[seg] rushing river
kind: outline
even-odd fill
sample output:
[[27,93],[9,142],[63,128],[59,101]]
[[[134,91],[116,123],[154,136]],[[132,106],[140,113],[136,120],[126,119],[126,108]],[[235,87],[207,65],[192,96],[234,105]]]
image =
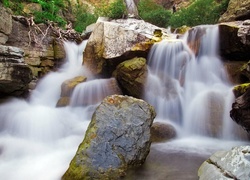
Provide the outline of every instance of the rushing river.
[[[152,144],[152,149],[144,166],[129,174],[130,179],[166,179],[197,179],[197,170],[201,163],[215,151],[224,149],[229,150],[233,146],[245,144],[241,129],[230,119],[229,112],[234,99],[232,93],[232,85],[227,79],[226,73],[217,53],[218,26],[206,26],[194,31],[180,40],[172,41],[164,41],[153,46],[148,58],[149,72],[147,87],[145,91],[145,100],[154,106],[157,112],[156,121],[172,124],[176,129],[178,134],[177,138],[168,142]],[[0,179],[7,180],[59,180],[66,170],[78,147],[83,138],[93,112],[95,108],[104,97],[113,93],[106,85],[110,79],[91,79],[91,74],[82,65],[82,54],[86,41],[79,46],[66,41],[65,48],[67,53],[66,64],[57,72],[51,72],[40,81],[28,100],[12,99],[0,105]],[[61,84],[66,80],[80,75],[88,76],[90,80],[75,88],[70,106],[59,108],[55,107],[61,92]],[[82,104],[79,99],[89,99]],[[98,103],[93,102],[92,98],[99,101]],[[197,36],[202,32],[202,38]],[[193,42],[197,42],[189,46]]]

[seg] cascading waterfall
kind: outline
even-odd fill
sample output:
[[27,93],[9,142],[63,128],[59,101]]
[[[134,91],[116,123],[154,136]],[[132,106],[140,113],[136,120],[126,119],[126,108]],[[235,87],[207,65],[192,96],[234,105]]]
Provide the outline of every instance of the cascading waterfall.
[[200,135],[204,136],[230,139],[237,138],[237,132],[233,132],[237,125],[229,118],[229,113],[233,99],[232,96],[232,86],[227,79],[226,73],[220,60],[217,53],[218,45],[218,26],[201,26],[194,29],[187,34],[181,39],[167,41],[163,41],[153,46],[149,56],[149,73],[147,85],[145,92],[145,99],[155,107],[157,112],[157,118],[161,120],[166,120],[180,127],[183,136],[196,135]]
[[[65,48],[67,53],[66,64],[57,72],[50,73],[40,81],[28,100],[13,99],[6,103],[0,105],[0,178],[8,180],[59,180],[66,170],[78,147],[83,138],[91,116],[95,108],[104,97],[115,92],[108,84],[115,79],[104,79],[94,80],[90,73],[82,65],[82,54],[86,41],[79,46],[73,43],[65,42]],[[145,95],[145,99],[154,106],[157,112],[157,120],[166,120],[180,129],[180,137],[169,142],[152,145],[167,153],[174,151],[202,152],[202,148],[207,154],[209,148],[216,146],[216,149],[222,149],[237,144],[228,142],[218,143],[218,139],[202,140],[203,144],[198,146],[196,138],[190,137],[190,135],[224,137],[231,139],[236,136],[232,134],[232,120],[228,120],[230,104],[233,100],[230,84],[227,80],[225,72],[216,52],[217,47],[215,42],[217,31],[216,27],[201,27],[202,36],[198,37],[196,32],[182,39],[174,41],[164,41],[153,46],[149,58],[149,75]],[[88,76],[88,81],[78,85],[74,90],[70,106],[59,108],[54,108],[60,96],[62,82],[79,75]],[[188,44],[196,41],[199,37],[197,44]],[[218,131],[216,127],[224,127]]]
[[[13,180],[21,179],[22,180],[59,180],[68,167],[69,164],[83,138],[91,117],[95,108],[105,96],[114,93],[106,87],[106,82],[114,80],[93,80],[91,75],[82,65],[82,53],[87,42],[83,42],[80,46],[70,42],[65,42],[65,49],[67,53],[66,62],[58,72],[52,72],[47,75],[40,81],[28,100],[13,99],[6,103],[0,105],[0,179]],[[69,107],[57,108],[55,107],[61,93],[61,85],[64,81],[81,75],[88,77],[91,80],[83,83],[85,87],[84,92],[90,99],[95,99],[94,103],[89,100],[90,105],[86,104],[83,106],[77,106],[77,102],[73,99]],[[94,94],[93,89],[101,89]],[[98,99],[95,98],[98,93]]]

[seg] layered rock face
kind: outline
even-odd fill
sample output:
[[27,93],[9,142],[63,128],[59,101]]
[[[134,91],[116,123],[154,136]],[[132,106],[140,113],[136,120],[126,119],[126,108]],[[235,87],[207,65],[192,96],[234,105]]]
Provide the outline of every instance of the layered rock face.
[[12,30],[12,19],[11,12],[8,10],[2,7],[0,3],[0,23],[1,21],[0,26],[0,44],[5,44],[8,39],[8,37],[10,34]]
[[243,20],[250,19],[250,0],[243,0],[245,1],[239,0],[230,0],[228,6],[227,11],[220,17],[219,21],[222,22],[226,22],[238,20]]
[[32,74],[31,70],[28,66],[28,65],[24,63],[23,56],[24,52],[20,48],[0,45],[0,96],[10,95],[17,96],[22,95],[26,90],[27,92],[29,82],[32,80]]
[[58,39],[54,36],[52,31],[50,27],[44,24],[38,25],[30,26],[25,18],[21,17],[13,17],[13,26],[12,31],[6,44],[7,45],[21,47],[24,51],[25,54],[24,59],[25,61],[30,67],[34,76],[39,77],[55,69],[60,66],[63,62],[65,55],[64,47],[62,41]]
[[95,111],[83,141],[80,145],[75,156],[71,162],[69,168],[62,178],[63,180],[98,179],[120,179],[120,177],[125,175],[128,168],[141,165],[145,160],[149,152],[150,146],[150,128],[156,115],[153,107],[144,101],[127,96],[113,95],[105,98]]
[[239,146],[241,147],[236,147],[229,151],[221,151],[217,152],[211,156],[208,160],[203,163],[199,169],[198,174],[200,180],[213,180],[218,179],[229,180],[236,179],[245,180],[250,179],[250,146]]

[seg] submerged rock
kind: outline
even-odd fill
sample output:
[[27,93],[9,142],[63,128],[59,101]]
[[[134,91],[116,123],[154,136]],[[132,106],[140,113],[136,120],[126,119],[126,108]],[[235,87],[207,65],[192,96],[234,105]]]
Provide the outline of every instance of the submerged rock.
[[92,118],[83,141],[80,145],[75,156],[71,162],[69,168],[62,178],[63,180],[92,179],[119,179],[120,177],[125,175],[128,168],[143,164],[149,152],[151,143],[150,142],[150,127],[156,114],[152,106],[142,100],[127,96],[113,95],[105,98],[95,111]]
[[227,180],[236,179],[245,180],[250,179],[250,146],[239,146],[241,147],[236,147],[229,151],[220,151],[215,153],[207,160],[203,163],[199,169],[198,174],[200,180],[211,180],[220,179]]
[[177,135],[176,131],[174,127],[175,126],[173,126],[169,124],[157,122],[153,123],[153,124],[151,128],[151,141],[154,142],[160,142],[169,140],[175,138]]

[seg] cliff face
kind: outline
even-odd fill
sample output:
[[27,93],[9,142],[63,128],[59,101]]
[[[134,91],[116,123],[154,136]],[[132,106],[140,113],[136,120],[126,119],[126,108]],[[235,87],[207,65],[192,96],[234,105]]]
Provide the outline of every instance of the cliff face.
[[250,0],[243,0],[245,1],[239,0],[230,0],[228,6],[227,11],[223,14],[219,20],[221,22],[226,22],[238,20],[243,20],[250,19]]

